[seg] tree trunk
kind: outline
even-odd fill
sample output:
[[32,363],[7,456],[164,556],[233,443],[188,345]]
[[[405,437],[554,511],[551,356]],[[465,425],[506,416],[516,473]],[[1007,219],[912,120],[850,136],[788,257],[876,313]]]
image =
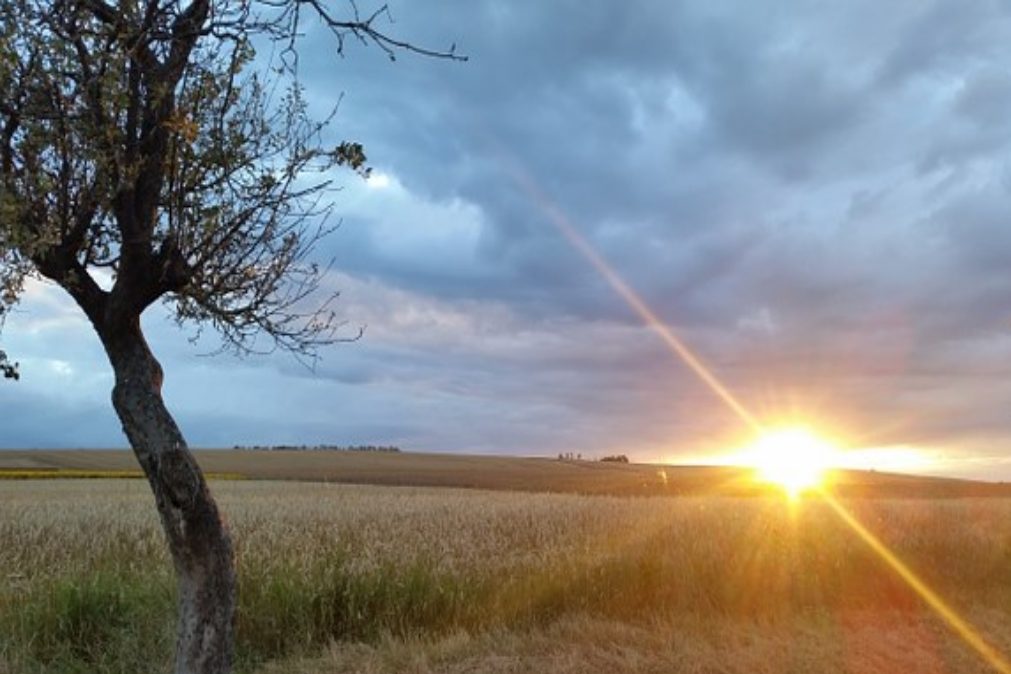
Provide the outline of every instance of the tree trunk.
[[234,647],[234,616],[236,585],[232,544],[201,471],[188,449],[182,434],[165,405],[161,395],[162,369],[147,346],[137,318],[127,326],[103,331],[102,340],[115,373],[113,403],[124,430],[152,489],[176,571],[178,587],[178,620],[174,670],[176,674],[223,674],[231,671]]

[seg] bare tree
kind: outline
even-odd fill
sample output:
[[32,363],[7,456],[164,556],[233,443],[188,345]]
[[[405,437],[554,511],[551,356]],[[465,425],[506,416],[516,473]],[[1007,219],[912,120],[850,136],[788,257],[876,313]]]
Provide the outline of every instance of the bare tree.
[[[180,323],[214,327],[226,347],[242,353],[267,345],[310,358],[320,346],[342,339],[326,298],[310,305],[326,271],[311,262],[311,251],[328,230],[330,175],[339,166],[367,174],[363,148],[353,141],[326,148],[321,135],[328,121],[311,119],[297,79],[297,41],[307,21],[321,22],[331,32],[338,55],[351,39],[379,47],[392,57],[401,50],[460,60],[452,51],[430,51],[390,37],[378,27],[388,10],[362,15],[350,0],[341,19],[323,0],[0,0],[0,319],[18,301],[27,278],[42,276],[63,288],[83,311],[100,339],[116,377],[111,401],[151,487],[178,577],[179,619],[174,665],[177,673],[228,672],[233,664],[235,581],[232,545],[204,479],[161,395],[163,372],[142,334],[140,315],[162,299]],[[271,65],[256,73],[253,41],[277,50]],[[18,367],[0,351],[0,373],[16,379]]]

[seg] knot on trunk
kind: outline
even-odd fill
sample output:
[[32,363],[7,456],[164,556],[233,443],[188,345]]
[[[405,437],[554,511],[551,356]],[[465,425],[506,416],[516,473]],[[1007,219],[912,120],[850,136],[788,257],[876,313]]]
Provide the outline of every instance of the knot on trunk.
[[185,514],[192,510],[203,489],[203,480],[192,458],[178,446],[165,452],[158,457],[157,477],[164,490],[165,494],[172,506]]

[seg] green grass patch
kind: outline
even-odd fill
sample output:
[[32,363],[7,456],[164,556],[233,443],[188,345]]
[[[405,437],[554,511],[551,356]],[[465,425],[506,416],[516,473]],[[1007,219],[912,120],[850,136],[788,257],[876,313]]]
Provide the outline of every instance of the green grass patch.
[[33,586],[28,594],[13,599],[0,616],[3,634],[0,638],[0,651],[7,660],[20,666],[14,671],[39,672],[121,674],[169,671],[175,608],[170,576],[128,576],[100,571],[85,577],[59,578]]
[[445,633],[460,626],[472,627],[480,623],[484,580],[471,574],[451,575],[422,560],[403,565],[386,564],[367,571],[353,571],[339,558],[329,558],[309,569],[279,566],[240,573],[240,595],[237,622],[237,648],[241,661],[249,665],[295,654],[312,653],[334,641],[355,641],[374,642],[387,637],[413,637]]

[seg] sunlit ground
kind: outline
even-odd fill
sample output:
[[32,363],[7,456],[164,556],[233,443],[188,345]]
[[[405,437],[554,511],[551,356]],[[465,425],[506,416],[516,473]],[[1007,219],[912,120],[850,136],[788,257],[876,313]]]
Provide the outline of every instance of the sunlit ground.
[[[709,497],[649,498],[249,480],[213,483],[239,547],[240,609],[239,645],[244,674],[367,672],[374,674],[543,671],[567,674],[631,674],[641,672],[722,672],[729,674],[1010,674],[1001,653],[1011,652],[1007,544],[1011,537],[1011,500],[833,499],[829,492],[814,491],[785,508],[777,499]],[[141,480],[87,480],[0,482],[0,672],[122,672],[157,674],[170,670],[174,581],[148,488]],[[288,464],[313,458],[307,451],[287,459]],[[430,455],[431,476],[445,459]],[[304,666],[298,656],[320,659]],[[598,471],[570,468],[587,476]]]

